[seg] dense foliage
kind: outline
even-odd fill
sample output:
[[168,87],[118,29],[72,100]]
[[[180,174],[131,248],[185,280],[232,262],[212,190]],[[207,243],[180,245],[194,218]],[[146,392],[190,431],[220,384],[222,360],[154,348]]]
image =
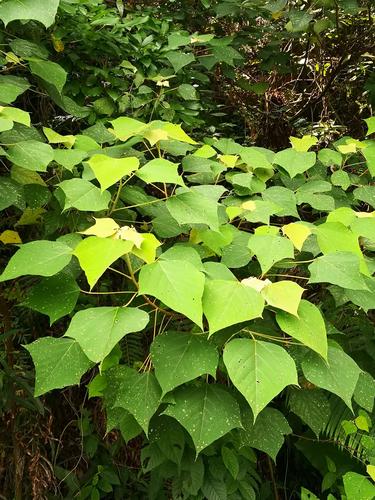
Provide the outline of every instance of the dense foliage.
[[5,498],[262,499],[298,498],[369,499],[375,498],[374,371],[375,247],[375,118],[370,113],[374,98],[371,46],[373,34],[371,3],[323,0],[312,6],[298,0],[290,2],[187,1],[145,5],[97,0],[1,0],[0,18],[4,24],[0,82],[0,135],[1,285],[0,312],[3,322],[0,379],[0,468],[4,469],[0,484]]

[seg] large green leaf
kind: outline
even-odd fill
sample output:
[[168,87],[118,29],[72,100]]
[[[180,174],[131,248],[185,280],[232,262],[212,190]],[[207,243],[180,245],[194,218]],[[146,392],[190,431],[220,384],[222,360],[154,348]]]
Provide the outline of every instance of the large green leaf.
[[153,183],[157,182],[175,184],[182,186],[184,186],[184,182],[182,178],[178,173],[178,164],[172,162],[161,158],[156,158],[147,163],[138,171],[136,175],[146,183]]
[[362,475],[355,472],[347,472],[343,477],[344,486],[346,498],[348,500],[373,500],[375,496],[375,486],[367,477]]
[[339,222],[327,222],[318,226],[315,231],[317,238],[318,244],[323,254],[338,252],[351,252],[362,257],[362,253],[358,241],[358,236],[343,224]]
[[294,361],[283,348],[275,344],[261,341],[246,339],[235,339],[225,345],[223,357],[230,378],[235,386],[244,396],[252,409],[255,420],[262,409],[289,384],[298,384],[296,367]]
[[248,245],[250,249],[256,256],[259,262],[263,274],[270,270],[275,263],[287,258],[292,259],[294,258],[294,248],[292,242],[288,239],[280,236],[272,235],[263,235],[255,234],[250,237]]
[[303,173],[315,165],[316,159],[315,153],[311,152],[305,152],[297,151],[291,148],[289,148],[279,152],[274,156],[273,163],[277,164],[286,170],[291,178]]
[[241,439],[243,445],[255,448],[266,453],[275,461],[278,453],[284,442],[284,436],[290,434],[292,430],[283,414],[279,411],[273,408],[265,408],[259,415],[255,423],[253,425],[250,414],[246,419],[242,419],[245,429],[240,431]]
[[0,278],[0,282],[26,275],[49,276],[53,276],[63,269],[70,262],[72,255],[72,249],[68,246],[60,242],[49,241],[45,240],[38,240],[21,245],[17,252],[12,256],[7,265]]
[[275,307],[296,316],[298,315],[298,310],[304,289],[295,282],[288,280],[283,280],[268,284],[268,285],[263,288],[261,292],[268,305]]
[[202,328],[202,298],[205,278],[203,273],[197,270],[195,266],[189,262],[185,261],[175,260],[165,261],[159,260],[154,263],[143,266],[140,272],[139,279],[139,293],[154,296],[175,311],[182,313]]
[[147,313],[137,308],[111,307],[96,307],[83,310],[76,313],[72,319],[65,336],[75,339],[79,344],[83,351],[90,360],[96,363],[101,362],[112,350],[119,341],[127,334],[140,331],[144,329],[149,321],[149,317]]
[[327,357],[327,335],[324,320],[320,311],[315,305],[308,301],[302,300],[298,309],[298,317],[292,315],[282,311],[277,313],[276,318],[278,324],[283,331],[292,337],[298,340],[303,344],[309,347],[326,359]]
[[54,158],[54,153],[52,148],[47,144],[33,140],[29,140],[25,141],[22,141],[8,148],[7,155],[10,161],[19,166],[28,170],[45,172],[49,164]]
[[14,20],[23,20],[27,21],[32,19],[41,22],[47,28],[53,24],[56,15],[60,0],[21,0],[17,1],[11,0],[4,0],[0,5],[0,18],[4,23],[5,25]]
[[76,341],[70,339],[60,338],[45,337],[25,346],[24,346],[32,356],[36,371],[35,392],[36,397],[41,395],[53,389],[65,387],[71,385],[79,384],[81,377],[91,366],[91,362],[85,355]]
[[355,254],[348,252],[334,252],[317,258],[308,268],[310,272],[310,276],[309,283],[322,283],[326,282],[337,285],[343,288],[348,288],[354,290],[367,290],[366,281],[365,283],[364,277],[360,272],[360,258]]
[[133,243],[129,241],[110,239],[112,238],[100,238],[95,236],[91,236],[81,241],[74,250],[74,254],[78,259],[81,267],[85,273],[91,289],[94,286],[100,277],[112,263],[122,256],[131,251]]
[[125,176],[129,176],[133,172],[139,168],[139,161],[137,157],[114,158],[102,154],[98,154],[91,157],[87,163],[93,171],[100,184],[102,191],[116,183]]
[[67,72],[58,64],[54,62],[46,60],[31,60],[29,64],[31,73],[39,77],[46,82],[54,86],[60,94],[61,94],[67,78]]
[[26,306],[34,310],[49,316],[51,324],[62,317],[70,313],[75,307],[80,291],[80,289],[75,280],[68,274],[61,273],[56,275],[42,280],[30,289],[26,298],[22,305]]
[[329,347],[328,352],[328,364],[320,357],[313,353],[309,353],[304,359],[302,363],[302,369],[305,376],[310,382],[319,387],[327,390],[339,396],[346,404],[352,410],[352,404],[351,399],[355,390],[361,370],[352,358],[341,349],[336,347]]
[[237,281],[229,280],[215,280],[206,280],[203,298],[203,311],[209,323],[209,331],[211,335],[217,331],[234,324],[247,321],[261,316],[264,308],[264,301],[261,295],[255,290]]
[[195,60],[194,54],[190,53],[184,53],[180,51],[172,51],[174,52],[169,52],[164,56],[168,59],[176,73],[185,66],[189,64]]
[[[0,102],[2,103],[9,104],[15,101],[19,95],[23,94],[30,86],[29,82],[25,79],[17,76],[5,75],[0,75]],[[1,8],[2,3],[0,7]]]
[[241,427],[240,411],[237,401],[223,388],[213,384],[205,384],[197,387],[182,387],[174,392],[175,403],[169,406],[163,413],[176,419],[188,432],[192,438],[196,449],[197,454],[216,440],[227,433],[234,428]]
[[153,342],[151,348],[151,355],[153,364],[155,368],[155,374],[164,394],[182,384],[205,374],[209,374],[215,377],[218,360],[218,353],[215,347],[206,340],[205,336],[191,334],[179,332],[169,332],[169,333],[157,336]]
[[198,192],[190,190],[169,198],[166,202],[167,207],[172,217],[181,225],[186,224],[190,225],[195,224],[203,224],[208,225],[212,230],[219,230],[219,223],[218,212],[219,204],[214,200],[201,194]]
[[149,421],[159,407],[161,396],[161,390],[154,375],[150,372],[139,373],[131,368],[123,367],[124,371],[122,375],[114,406],[124,408],[130,412],[146,433],[148,433]]
[[62,181],[58,186],[65,194],[64,210],[71,208],[75,208],[81,211],[101,211],[107,209],[112,195],[107,191],[101,192],[100,189],[90,182],[86,180],[77,178]]

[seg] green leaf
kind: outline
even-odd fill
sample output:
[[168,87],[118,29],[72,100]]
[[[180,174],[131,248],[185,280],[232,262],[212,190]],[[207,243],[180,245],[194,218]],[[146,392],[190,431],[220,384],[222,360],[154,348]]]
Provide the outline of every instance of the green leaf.
[[52,148],[47,144],[33,140],[26,141],[22,141],[8,148],[7,153],[9,160],[15,164],[28,170],[45,172],[49,164],[54,158],[54,153]]
[[0,210],[3,210],[13,205],[24,207],[22,187],[17,183],[8,177],[0,177]]
[[49,316],[51,325],[60,318],[70,313],[75,307],[80,291],[76,282],[69,274],[61,273],[56,275],[42,280],[31,288],[22,304],[23,305],[41,313]]
[[211,335],[219,330],[232,325],[250,320],[261,316],[264,308],[264,301],[259,293],[253,289],[237,281],[215,280],[206,280],[203,298],[203,311],[209,323],[209,334]]
[[202,298],[205,278],[203,273],[197,270],[195,266],[189,262],[177,260],[164,261],[160,260],[152,264],[143,266],[139,275],[139,293],[154,296],[175,311],[182,313],[202,328]]
[[112,238],[103,238],[92,236],[83,240],[78,244],[73,253],[78,259],[81,267],[84,271],[91,290],[98,280],[111,264],[122,256],[131,251],[133,243],[129,241],[110,239]]
[[322,391],[317,389],[315,390],[304,390],[296,389],[290,391],[288,401],[290,410],[309,426],[315,434],[318,437],[328,423],[331,413],[330,405],[326,394]]
[[343,477],[344,487],[347,500],[373,500],[375,496],[375,487],[366,476],[361,475],[355,472],[347,472]]
[[178,87],[177,91],[180,96],[185,100],[195,100],[197,99],[197,95],[196,90],[194,86],[189,84],[180,84]]
[[231,449],[224,445],[221,449],[221,456],[224,464],[226,468],[230,473],[232,475],[233,479],[236,479],[239,473],[239,461],[236,453]]
[[139,161],[137,157],[114,158],[102,154],[98,154],[91,157],[87,163],[93,171],[100,184],[102,191],[116,183],[125,176],[129,176],[133,172],[139,168]]
[[375,145],[371,145],[362,150],[362,153],[366,160],[367,166],[369,171],[373,178],[374,176],[375,178]]
[[205,337],[179,332],[169,332],[169,333],[157,336],[152,343],[150,350],[153,364],[155,368],[155,375],[163,391],[163,395],[182,384],[205,374],[215,377],[218,360],[218,353],[215,347],[207,341]]
[[23,244],[11,258],[8,263],[0,278],[0,282],[26,275],[48,276],[52,276],[56,274],[69,264],[72,256],[72,249],[68,246],[62,243],[58,242],[43,240],[39,240]]
[[354,395],[354,399],[356,403],[369,412],[372,413],[374,405],[375,391],[375,381],[369,373],[365,372],[361,372],[355,389]]
[[20,123],[28,127],[30,127],[30,115],[29,113],[17,108],[13,107],[4,107],[0,106],[0,114],[1,118],[15,122]]
[[275,282],[264,287],[261,292],[263,297],[269,306],[273,306],[295,316],[298,316],[298,310],[304,290],[300,285],[292,281],[286,280]]
[[361,370],[352,358],[345,353],[342,349],[335,347],[329,347],[328,352],[328,364],[320,357],[313,353],[308,353],[302,362],[302,369],[305,376],[310,382],[317,386],[333,393],[340,397],[344,401],[348,407],[352,410],[352,406],[351,399],[354,393],[358,379]]
[[367,136],[373,134],[375,131],[375,115],[364,120],[366,123],[368,129],[366,135]]
[[305,135],[301,138],[291,136],[289,139],[293,149],[299,152],[307,152],[310,148],[318,143],[318,139],[316,137],[309,135]]
[[184,53],[180,51],[174,51],[166,54],[165,56],[171,64],[173,68],[176,73],[185,66],[189,64],[195,60],[194,54],[190,53]]
[[354,189],[353,194],[355,199],[362,201],[375,208],[375,186],[371,185],[366,185],[368,186],[357,187],[359,188]]
[[302,300],[298,309],[298,317],[292,315],[281,311],[277,313],[276,318],[278,325],[285,333],[298,340],[303,344],[307,346],[319,354],[325,359],[327,359],[327,337],[325,325],[323,317],[319,309],[313,304],[305,300]]
[[139,373],[133,369],[123,366],[123,370],[119,388],[114,406],[124,408],[132,414],[138,423],[143,429],[147,435],[150,420],[158,408],[160,403],[161,395],[161,390],[154,375],[150,372]]
[[214,231],[219,229],[219,224],[218,211],[219,205],[216,201],[193,190],[187,191],[167,199],[166,205],[172,217],[181,225],[187,224],[191,226],[194,224],[203,224],[207,225]]
[[280,207],[277,211],[277,216],[291,216],[299,219],[299,215],[296,206],[297,200],[295,195],[293,191],[284,187],[280,186],[273,186],[262,192],[262,197],[264,201],[272,202]]
[[348,228],[340,222],[326,222],[316,227],[315,232],[317,236],[317,242],[323,254],[339,252],[352,252],[362,258],[362,253],[359,244],[357,235],[355,234]]
[[288,385],[293,384],[298,385],[297,373],[294,361],[282,347],[271,343],[247,339],[235,339],[226,344],[224,350],[223,359],[230,378],[234,385],[243,395],[251,407],[255,420],[262,409]]
[[141,135],[147,127],[148,125],[138,120],[132,118],[126,117],[120,117],[110,122],[114,128],[109,132],[113,132],[116,138],[120,140],[125,142],[130,138],[137,135]]
[[68,386],[79,384],[82,375],[91,367],[91,363],[81,349],[78,343],[71,339],[59,338],[45,337],[25,346],[32,357],[35,366],[36,372],[35,391],[34,395],[37,397],[51,390]]
[[308,267],[310,274],[309,283],[319,283],[326,282],[337,285],[343,288],[348,288],[354,290],[368,290],[363,276],[360,272],[360,260],[358,256],[348,252],[335,252],[319,257]]
[[[0,75],[0,102],[4,103],[9,104],[15,101],[19,95],[23,94],[27,90],[30,88],[29,82],[24,78],[8,75]],[[4,4],[0,4],[0,7]]]
[[147,313],[137,308],[123,307],[96,307],[83,310],[76,313],[73,317],[67,331],[64,336],[73,338],[78,342],[83,351],[90,360],[96,363],[103,361],[106,356],[108,356],[117,343],[127,334],[140,331],[144,329],[149,321],[149,317]]
[[75,208],[81,211],[94,211],[92,212],[101,211],[107,209],[112,195],[107,191],[101,192],[101,190],[89,181],[78,178],[73,178],[62,182],[58,185],[64,193],[65,197],[64,210],[71,208]]
[[255,234],[250,236],[248,246],[258,259],[263,275],[269,271],[275,263],[287,258],[292,259],[294,258],[294,248],[292,243],[289,239],[273,235],[259,235]]
[[60,0],[38,0],[38,3],[33,0],[24,0],[15,2],[14,0],[4,0],[0,5],[0,19],[3,21],[5,25],[14,20],[23,20],[27,21],[32,19],[41,22],[46,28],[50,27],[53,23],[56,15]]
[[219,438],[227,433],[234,428],[241,427],[240,410],[237,402],[226,390],[219,386],[212,384],[206,384],[196,387],[185,386],[179,389],[174,392],[175,404],[168,406],[163,414],[173,417],[185,428],[192,438],[197,454]]
[[311,152],[305,152],[297,151],[291,148],[289,148],[275,154],[273,161],[276,164],[280,166],[287,171],[290,177],[293,178],[297,175],[303,173],[315,165],[316,161],[316,157],[315,153]]
[[54,161],[68,170],[71,171],[73,170],[73,167],[79,164],[87,157],[87,153],[84,151],[73,149],[75,150],[54,149]]
[[333,185],[342,187],[342,189],[346,190],[350,187],[351,183],[351,181],[348,173],[343,170],[336,170],[331,176],[331,181]]
[[334,166],[332,165],[341,166],[342,162],[342,155],[338,152],[334,150],[328,148],[326,149],[321,149],[318,153],[318,159],[322,162],[324,166],[329,167]]
[[257,449],[266,453],[275,461],[278,453],[284,442],[284,436],[291,433],[292,430],[283,414],[279,411],[273,408],[266,408],[261,411],[255,423],[252,426],[250,419],[246,419],[245,429],[240,431],[242,444]]
[[367,287],[367,290],[355,290],[345,289],[345,295],[349,300],[363,309],[366,313],[370,310],[375,308],[375,278],[371,277],[371,278],[364,277],[364,281]]
[[182,186],[184,186],[184,182],[182,178],[178,173],[178,164],[173,163],[167,160],[161,158],[157,158],[146,163],[142,168],[141,167],[138,171],[136,175],[142,180],[146,183],[153,183],[157,182],[175,184]]
[[61,94],[67,78],[67,72],[58,64],[51,61],[39,60],[31,60],[29,63],[31,73],[37,76],[48,83],[54,86],[60,94]]

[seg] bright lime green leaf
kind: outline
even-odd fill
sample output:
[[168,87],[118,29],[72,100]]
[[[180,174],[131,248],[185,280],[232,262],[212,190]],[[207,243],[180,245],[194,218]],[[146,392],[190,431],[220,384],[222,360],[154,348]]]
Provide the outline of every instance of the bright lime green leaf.
[[15,101],[19,95],[23,94],[30,86],[29,82],[24,78],[8,75],[0,75],[0,102],[4,103],[9,104]]
[[299,138],[291,136],[289,139],[293,149],[299,152],[307,152],[310,148],[318,143],[318,139],[316,137],[309,135],[305,135],[301,138]]
[[367,465],[366,468],[366,470],[369,475],[374,482],[375,480],[375,465]]
[[70,148],[74,145],[76,139],[74,135],[62,135],[47,127],[43,127],[43,131],[47,139],[50,144],[63,144],[65,147]]
[[364,120],[366,123],[368,129],[367,132],[366,136],[373,134],[375,131],[375,115]]
[[102,191],[116,183],[125,176],[129,176],[133,172],[137,170],[139,166],[139,161],[137,157],[114,158],[105,155],[99,154],[91,157],[87,163],[93,171],[100,184]]
[[310,274],[310,278],[309,283],[329,283],[337,285],[343,288],[348,288],[354,290],[368,290],[363,276],[360,272],[360,260],[358,256],[352,253],[346,252],[335,252],[319,257],[308,267]]
[[39,141],[31,140],[21,141],[14,145],[9,147],[7,153],[9,160],[15,164],[28,170],[45,172],[49,164],[54,158],[54,153],[52,147]]
[[139,293],[154,296],[175,311],[182,313],[202,328],[202,298],[205,278],[203,273],[199,271],[189,262],[175,260],[165,261],[159,260],[152,264],[149,264],[142,267],[139,275]]
[[237,401],[221,386],[210,384],[206,384],[196,387],[187,386],[181,388],[174,392],[175,404],[169,406],[163,413],[174,418],[185,428],[192,438],[197,454],[219,438],[235,428],[241,427],[240,410]]
[[81,377],[92,365],[90,361],[85,355],[76,341],[70,339],[60,338],[45,337],[25,346],[32,357],[36,372],[35,391],[34,395],[37,397],[51,390],[68,386],[79,384]]
[[267,304],[287,312],[294,316],[298,316],[298,310],[304,289],[295,282],[287,280],[277,281],[264,287],[261,293]]
[[209,323],[209,331],[210,335],[222,329],[237,323],[248,321],[261,316],[264,308],[264,301],[259,293],[253,289],[237,281],[215,280],[208,280],[206,283],[203,296],[203,311]]
[[267,273],[275,263],[287,258],[292,259],[294,258],[294,248],[292,242],[288,239],[283,237],[271,235],[252,235],[249,240],[248,246],[252,252],[256,255],[262,270],[262,274]]
[[109,218],[94,218],[95,224],[83,231],[80,231],[80,234],[95,236],[103,238],[114,236],[120,228],[120,227],[113,219]]
[[[319,500],[319,498],[313,493],[309,490],[303,487],[301,487],[301,500]],[[332,500],[329,495],[327,498],[328,500]]]
[[348,173],[343,170],[336,170],[331,176],[331,181],[334,186],[337,186],[342,187],[343,190],[347,190],[350,186],[351,185],[351,181]]
[[311,228],[303,223],[297,223],[290,223],[286,225],[282,226],[282,230],[283,234],[287,236],[292,242],[296,249],[301,251],[304,243],[311,233]]
[[132,253],[143,260],[148,264],[150,264],[155,261],[157,248],[161,246],[160,241],[151,233],[139,233],[142,238],[142,241],[139,247],[135,245],[132,250]]
[[209,229],[206,229],[202,231],[197,231],[197,236],[208,248],[212,250],[218,255],[222,255],[222,249],[227,246],[233,241],[234,233],[231,225],[222,225],[218,231],[213,231]]
[[169,161],[161,158],[157,158],[150,161],[145,165],[138,170],[136,175],[146,183],[153,183],[157,182],[175,184],[179,185],[184,186],[184,182],[182,178],[178,173],[178,164]]
[[335,347],[328,347],[328,363],[319,356],[311,352],[303,359],[302,368],[304,374],[308,381],[319,387],[331,392],[335,394],[342,399],[352,411],[352,404],[351,400],[355,390],[361,370],[352,358],[345,353],[342,349]]
[[184,383],[206,374],[216,377],[216,372],[218,361],[218,353],[214,345],[210,344],[203,336],[179,332],[169,332],[169,333],[157,336],[154,340],[151,346],[151,355],[156,377],[163,391],[163,395]]
[[286,333],[299,341],[319,354],[325,359],[327,359],[327,337],[325,325],[323,317],[318,308],[313,304],[305,300],[302,300],[298,309],[298,317],[292,315],[284,312],[278,312],[276,316],[276,320],[280,328]]
[[190,225],[195,224],[203,224],[207,225],[214,230],[218,230],[219,226],[218,210],[219,204],[215,201],[193,190],[190,190],[169,198],[166,202],[166,205],[172,217],[181,225],[186,224]]
[[338,252],[350,252],[357,255],[362,259],[362,254],[358,240],[358,236],[345,226],[339,222],[327,222],[317,226],[315,230],[317,237],[318,244],[323,254],[326,254]]
[[181,125],[167,122],[166,121],[163,125],[162,130],[163,130],[168,133],[168,138],[171,139],[183,142],[190,144],[197,144],[197,142],[195,141],[186,134],[182,128]]
[[67,73],[60,65],[56,63],[51,61],[41,60],[31,60],[29,63],[31,73],[37,76],[49,84],[53,85],[57,90],[59,94],[61,94],[67,78]]
[[348,207],[340,207],[329,213],[327,217],[326,222],[339,222],[345,226],[350,226],[352,222],[356,220],[356,212],[350,208]]
[[147,313],[137,308],[123,307],[96,307],[83,310],[76,313],[72,319],[65,336],[76,340],[88,358],[92,361],[96,363],[103,361],[106,356],[108,356],[117,343],[127,334],[140,331],[144,329],[149,321],[149,317]]
[[273,408],[266,408],[261,411],[254,425],[250,419],[251,417],[245,420],[244,430],[240,431],[242,445],[252,447],[264,452],[268,455],[275,461],[278,453],[284,442],[284,436],[290,434],[292,430],[283,414],[279,411]]
[[137,135],[142,135],[144,131],[147,127],[147,124],[129,117],[120,117],[110,122],[113,128],[109,130],[114,133],[115,137],[120,140],[125,142],[130,138]]
[[80,289],[74,279],[68,274],[61,273],[54,276],[44,279],[32,287],[28,293],[26,298],[22,304],[23,305],[41,313],[49,316],[50,320],[50,325],[62,317],[68,314],[74,309],[80,292]]
[[4,0],[0,5],[0,19],[3,21],[5,25],[14,20],[22,20],[27,21],[32,19],[41,22],[46,28],[50,27],[53,23],[56,15],[60,0],[38,0],[36,3],[35,0],[24,0],[15,2],[14,0]]
[[158,408],[161,400],[161,390],[153,373],[149,372],[140,373],[128,367],[122,367],[125,369],[118,389],[116,401],[114,406],[123,408],[130,412],[147,435],[150,420]]
[[86,180],[78,178],[75,178],[66,180],[57,185],[61,188],[65,195],[64,211],[70,208],[75,208],[81,211],[101,211],[107,209],[112,195],[107,191],[101,192],[100,189],[90,182]]
[[30,114],[27,112],[17,108],[13,107],[4,107],[0,106],[0,116],[2,119],[9,120],[13,122],[21,123],[22,124],[26,126],[30,127]]
[[289,392],[288,405],[291,411],[310,427],[317,437],[325,427],[327,424],[331,415],[331,410],[328,398],[324,392],[320,389],[310,390],[304,390],[296,389]]
[[287,171],[290,177],[293,178],[297,175],[305,172],[316,164],[316,157],[315,153],[311,152],[303,152],[297,151],[294,149],[290,148],[279,152],[275,156],[273,162],[274,163],[280,166]]
[[347,472],[343,477],[344,486],[346,498],[348,500],[373,500],[375,496],[375,486],[367,477],[362,475],[355,472]]
[[13,121],[0,117],[0,132],[2,132],[7,131],[12,129],[14,125]]
[[356,236],[361,236],[375,242],[375,217],[358,217],[351,221],[350,225],[351,229]]
[[369,432],[369,423],[367,419],[364,415],[358,415],[360,416],[356,417],[354,421],[357,428],[366,432]]
[[72,171],[74,167],[79,164],[87,157],[87,152],[76,149],[72,150],[58,149],[54,149],[54,161],[68,170]]
[[294,361],[284,349],[278,345],[271,343],[247,339],[235,339],[226,344],[223,356],[224,362],[231,380],[235,386],[243,395],[251,407],[255,420],[262,409],[288,385],[293,384],[298,385],[297,373]]
[[272,165],[274,154],[272,151],[267,150],[263,148],[253,147],[244,147],[240,149],[240,156],[244,163],[253,169],[268,169],[272,170],[273,166]]
[[371,145],[362,150],[362,153],[366,160],[367,166],[369,171],[373,178],[374,176],[375,178],[375,145]]
[[37,240],[21,245],[17,252],[12,256],[7,265],[0,278],[0,282],[26,275],[48,276],[52,276],[56,274],[69,264],[72,256],[72,251],[70,247],[62,243],[53,241],[41,240]]
[[215,149],[212,147],[206,144],[205,144],[202,146],[193,153],[193,156],[196,156],[204,158],[210,158],[214,156],[216,156],[217,153]]
[[91,289],[92,289],[98,280],[111,264],[124,255],[132,250],[133,243],[129,241],[117,240],[109,238],[102,238],[94,236],[90,236],[79,243],[75,249],[73,254],[78,258],[81,267],[85,273],[86,277]]

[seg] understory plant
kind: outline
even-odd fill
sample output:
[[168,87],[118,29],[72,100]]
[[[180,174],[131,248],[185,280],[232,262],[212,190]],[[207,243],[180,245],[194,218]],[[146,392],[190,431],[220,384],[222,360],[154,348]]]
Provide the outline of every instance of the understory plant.
[[[291,147],[276,153],[263,148],[243,146],[230,139],[211,139],[198,143],[178,125],[161,121],[145,123],[129,117],[112,119],[101,142],[88,135],[62,135],[47,127],[41,132],[30,125],[29,113],[10,106],[1,108],[3,156],[11,168],[0,180],[4,230],[0,237],[9,256],[0,281],[16,288],[20,305],[50,317],[51,333],[25,345],[35,364],[35,398],[53,390],[80,383],[83,374],[89,373],[88,398],[100,398],[105,409],[107,433],[119,428],[125,443],[142,435],[141,465],[144,472],[150,472],[149,497],[157,499],[168,483],[173,498],[255,498],[262,486],[256,467],[258,450],[274,461],[286,438],[323,474],[322,490],[331,489],[333,499],[362,487],[373,494],[375,488],[365,474],[374,475],[372,423],[374,388],[372,355],[373,345],[371,317],[374,301],[375,188],[370,183],[375,170],[373,141],[345,137],[318,152],[311,151],[317,140],[311,136],[290,137]],[[317,462],[306,442],[331,433],[332,442]],[[337,459],[337,446],[356,458],[355,467]],[[88,495],[95,499],[101,490],[96,482],[86,487]],[[347,330],[356,323],[355,348]],[[367,119],[368,138],[374,131],[374,118]]]

